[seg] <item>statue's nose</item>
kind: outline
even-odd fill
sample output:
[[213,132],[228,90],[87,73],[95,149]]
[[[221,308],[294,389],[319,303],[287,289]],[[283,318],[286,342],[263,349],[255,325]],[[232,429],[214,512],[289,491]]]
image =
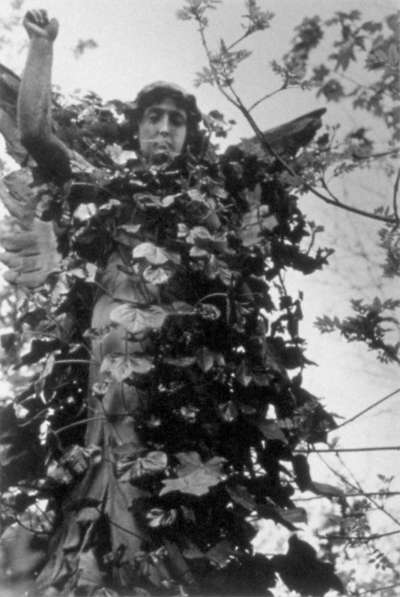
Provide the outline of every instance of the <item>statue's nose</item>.
[[164,134],[169,134],[170,130],[170,121],[169,116],[168,114],[164,114],[161,118],[159,122],[159,129],[160,133]]

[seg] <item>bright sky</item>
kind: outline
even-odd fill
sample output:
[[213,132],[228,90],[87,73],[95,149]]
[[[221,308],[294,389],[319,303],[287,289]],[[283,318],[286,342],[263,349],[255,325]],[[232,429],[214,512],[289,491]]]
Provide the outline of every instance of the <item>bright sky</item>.
[[[176,20],[175,12],[182,7],[182,0],[25,0],[24,8],[47,8],[49,14],[59,19],[62,27],[57,41],[54,68],[54,82],[67,92],[79,88],[93,89],[105,98],[132,99],[140,88],[149,82],[160,79],[174,81],[195,93],[204,112],[216,108],[238,121],[229,142],[250,134],[249,128],[215,90],[208,86],[195,89],[193,83],[195,74],[205,63],[203,51],[192,24]],[[378,258],[374,249],[377,229],[376,224],[338,212],[307,197],[301,203],[313,220],[324,223],[327,229],[319,244],[336,247],[337,254],[328,270],[311,278],[296,278],[293,282],[305,292],[305,320],[302,333],[309,340],[309,357],[319,363],[319,367],[309,369],[306,386],[319,396],[324,397],[329,408],[347,417],[399,386],[398,368],[380,365],[365,349],[331,336],[320,336],[312,326],[316,315],[345,312],[347,298],[358,295],[369,297],[382,290],[380,270],[368,265]],[[270,30],[253,37],[246,47],[254,51],[254,55],[239,74],[237,87],[244,99],[253,101],[278,85],[271,72],[269,62],[274,58],[279,59],[286,50],[294,27],[306,16],[317,14],[327,18],[335,10],[361,9],[366,18],[377,19],[397,9],[395,0],[272,0],[265,2],[259,2],[276,15]],[[381,408],[344,429],[340,435],[342,446],[395,445],[398,441],[398,433],[392,417],[400,414],[400,398],[394,398]],[[255,114],[261,128],[269,128],[322,105],[311,93],[290,90],[259,106]],[[217,42],[221,36],[228,42],[235,40],[241,33],[239,22],[244,11],[242,0],[227,0],[216,12],[210,33],[210,39]],[[396,474],[395,453],[380,452],[345,457],[359,476],[375,487],[376,473]],[[354,204],[364,196],[368,202],[377,192],[386,192],[383,180],[356,179],[344,187],[340,183],[337,192]],[[100,44],[97,49],[88,51],[77,61],[71,52],[78,39],[94,38]],[[330,105],[327,121],[357,121],[357,115],[339,112]],[[1,60],[21,73],[25,51],[15,58],[5,54]],[[6,15],[8,2],[2,0],[0,16]],[[393,294],[396,289],[385,282],[385,294]]]

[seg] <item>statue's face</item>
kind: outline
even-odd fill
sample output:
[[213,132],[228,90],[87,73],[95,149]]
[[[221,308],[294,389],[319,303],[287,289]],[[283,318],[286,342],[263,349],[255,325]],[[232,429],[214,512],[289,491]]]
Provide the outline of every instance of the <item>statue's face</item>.
[[159,164],[167,162],[181,154],[184,148],[187,134],[187,116],[186,111],[179,106],[173,98],[166,98],[147,107],[144,112],[139,124],[139,144],[141,155],[150,163]]

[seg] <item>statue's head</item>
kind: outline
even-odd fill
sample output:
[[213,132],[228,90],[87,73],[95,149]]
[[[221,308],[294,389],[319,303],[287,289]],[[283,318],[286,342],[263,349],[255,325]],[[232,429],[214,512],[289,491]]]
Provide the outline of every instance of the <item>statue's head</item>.
[[132,105],[131,115],[138,139],[138,148],[142,156],[150,163],[161,164],[169,161],[187,152],[194,154],[200,154],[203,137],[199,127],[201,119],[201,114],[197,106],[194,96],[187,93],[177,85],[161,81],[150,84],[141,90]]

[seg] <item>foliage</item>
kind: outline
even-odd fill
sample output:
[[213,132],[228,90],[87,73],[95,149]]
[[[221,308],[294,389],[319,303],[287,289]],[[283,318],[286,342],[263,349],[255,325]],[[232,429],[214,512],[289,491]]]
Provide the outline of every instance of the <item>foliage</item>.
[[[307,362],[299,330],[302,296],[290,297],[282,281],[282,271],[291,267],[308,275],[325,264],[328,251],[308,249],[310,229],[289,186],[281,181],[279,164],[237,151],[224,156],[180,159],[167,169],[145,169],[133,153],[127,133],[128,107],[122,103],[103,105],[98,97],[88,95],[73,105],[54,109],[59,135],[95,167],[77,171],[71,184],[59,188],[35,174],[36,213],[43,221],[54,223],[62,259],[44,282],[38,277],[35,292],[21,292],[13,307],[14,331],[2,338],[9,372],[27,369],[25,378],[18,379],[14,398],[3,406],[1,443],[3,448],[4,524],[15,524],[27,508],[46,500],[46,515],[55,522],[56,535],[50,544],[56,561],[47,562],[44,575],[56,589],[96,595],[104,585],[115,591],[134,584],[137,590],[175,594],[179,590],[205,594],[268,594],[278,572],[289,587],[317,595],[341,586],[331,564],[319,562],[313,549],[294,536],[287,554],[268,558],[252,552],[251,542],[256,533],[253,521],[266,517],[295,532],[295,520],[305,521],[292,499],[296,485],[330,496],[337,493],[300,472],[295,447],[324,441],[335,423],[316,398],[301,387],[301,373]],[[91,315],[111,290],[106,281],[111,274],[131,292],[116,300],[103,324],[94,326]],[[117,332],[125,340],[96,364],[93,350]],[[111,433],[129,424],[133,415],[140,448],[132,441],[118,442]],[[111,391],[122,386],[129,400],[122,412],[109,410]],[[92,444],[83,438],[84,425],[93,430],[99,420],[103,435]],[[134,521],[142,531],[141,551],[127,538]],[[306,563],[301,578],[292,571],[299,557]],[[136,496],[126,504],[115,499],[119,492]],[[97,494],[96,475],[106,490]],[[90,365],[100,372],[94,379],[89,376]],[[115,271],[109,268],[118,254]]]
[[395,331],[399,325],[399,321],[392,314],[400,305],[398,300],[389,299],[383,302],[376,298],[371,304],[367,304],[361,300],[352,300],[352,308],[356,315],[348,317],[341,321],[337,317],[331,318],[327,316],[317,318],[316,325],[322,333],[331,332],[338,329],[347,341],[357,341],[365,343],[370,349],[378,351],[378,358],[384,362],[399,362],[399,344],[391,344],[385,340],[389,331]]
[[[264,152],[253,156],[236,147],[224,156],[205,155],[176,161],[169,169],[146,169],[134,153],[130,137],[129,106],[121,102],[104,103],[92,93],[68,105],[55,96],[54,113],[58,135],[83,157],[71,183],[59,188],[37,171],[29,184],[33,190],[37,222],[55,225],[60,256],[46,280],[36,268],[26,284],[36,292],[22,292],[6,307],[6,319],[16,328],[2,337],[5,365],[13,377],[16,392],[3,407],[1,436],[3,477],[7,490],[2,499],[3,522],[10,534],[33,519],[36,526],[19,539],[29,570],[41,567],[46,540],[54,557],[47,560],[44,574],[55,594],[114,595],[128,586],[138,594],[184,594],[269,595],[279,575],[289,588],[312,596],[343,588],[330,562],[320,562],[313,548],[293,534],[286,553],[268,557],[252,553],[255,523],[265,517],[295,533],[305,520],[305,511],[295,507],[294,489],[344,500],[340,489],[313,481],[306,458],[294,450],[324,441],[336,424],[317,399],[302,387],[302,371],[308,363],[299,329],[302,316],[302,296],[289,296],[281,274],[289,268],[309,275],[326,264],[330,250],[314,248],[318,225],[307,223],[298,206],[297,194],[311,190],[317,197],[340,208],[354,210],[335,197],[325,183],[329,168],[338,176],[374,160],[374,145],[365,128],[350,132],[341,146],[335,144],[335,128],[317,139],[314,145],[287,155],[274,149],[253,118],[252,109],[275,91],[245,107],[235,87],[235,71],[251,54],[236,47],[242,40],[269,27],[273,15],[251,0],[247,1],[242,34],[233,44],[222,41],[215,52],[207,44],[208,11],[217,7],[218,0],[187,0],[178,17],[197,22],[209,63],[198,76],[198,83],[213,83],[248,119]],[[339,13],[328,22],[309,17],[298,28],[289,53],[272,68],[282,79],[281,91],[292,85],[313,86],[329,101],[341,101],[348,95],[356,108],[371,111],[390,127],[396,121],[396,45],[394,17],[387,18],[386,25],[362,21],[357,12]],[[398,347],[385,341],[385,324],[396,321],[382,312],[395,310],[398,303],[354,303],[357,315],[342,322],[324,317],[319,323],[324,332],[339,328],[347,339],[364,341],[385,359],[397,359]],[[371,74],[379,73],[379,81],[371,83],[372,97],[359,85],[345,90],[341,76],[364,52]],[[381,245],[397,248],[397,193],[392,206],[373,213],[356,212],[385,222]],[[326,64],[309,71],[308,62],[326,27],[341,33]],[[93,323],[92,314],[116,288],[128,289],[104,316],[102,327]],[[119,334],[124,342],[96,361],[94,348]],[[114,387],[122,387],[127,398],[122,411],[109,409]],[[215,111],[208,117],[218,136],[226,134],[224,116]],[[116,439],[133,421],[135,433],[129,442]],[[396,126],[384,154],[395,155]],[[31,543],[39,530],[42,539],[38,555]],[[22,254],[19,275],[32,255]],[[35,518],[44,499],[47,514]],[[10,566],[10,574],[21,574]]]

